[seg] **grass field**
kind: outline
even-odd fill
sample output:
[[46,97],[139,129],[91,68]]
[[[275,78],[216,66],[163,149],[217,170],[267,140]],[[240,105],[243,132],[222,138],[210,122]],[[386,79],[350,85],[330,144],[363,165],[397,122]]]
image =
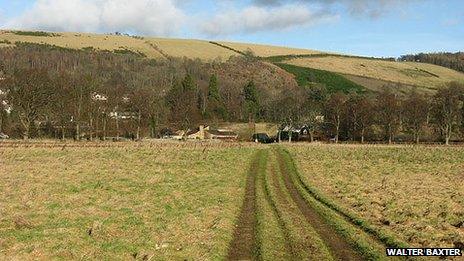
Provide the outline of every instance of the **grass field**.
[[399,83],[411,85],[438,88],[450,81],[457,81],[464,82],[464,74],[450,69],[430,64],[409,62],[395,62],[371,59],[353,58],[334,56],[328,56],[326,57],[319,57],[297,58],[284,61],[286,63],[293,65],[347,74],[377,79],[393,83]]
[[16,41],[43,44],[47,44],[54,45],[65,48],[80,49],[91,47],[98,50],[105,50],[112,51],[126,49],[145,54],[148,58],[161,58],[163,57],[161,53],[147,44],[146,44],[144,40],[134,38],[127,36],[105,35],[77,33],[60,33],[55,36],[44,36],[22,35],[18,35],[13,32],[0,31],[0,41],[6,40],[14,44]]
[[306,86],[309,84],[313,84],[315,83],[324,85],[330,93],[342,92],[346,93],[355,92],[361,92],[365,91],[364,87],[354,82],[339,74],[328,71],[320,70],[292,65],[281,63],[277,64],[277,65],[288,72],[293,74],[299,86]]
[[102,260],[129,259],[135,256],[142,261],[145,256],[153,260],[180,260],[191,258],[207,260],[224,258],[231,238],[235,220],[243,197],[245,177],[249,166],[249,159],[255,151],[254,147],[238,145],[175,144],[150,145],[101,148],[0,148],[0,259],[95,259]]
[[[232,56],[236,56],[240,54],[229,49],[201,40],[175,39],[145,37],[143,38],[120,35],[105,35],[81,33],[67,33],[45,34],[28,32],[24,33],[20,33],[11,31],[0,31],[0,42],[6,41],[10,44],[1,43],[0,47],[12,46],[16,42],[24,42],[54,45],[65,48],[80,49],[92,47],[98,50],[106,50],[111,51],[127,49],[138,53],[142,53],[150,58],[156,58],[160,59],[166,56],[179,57],[185,57],[193,59],[197,58],[205,61],[209,61],[220,57],[224,62]],[[315,51],[282,47],[259,45],[249,44],[227,43],[227,45],[240,51],[246,51],[250,49],[259,56],[267,56],[297,54],[307,54],[320,53]]]
[[264,260],[385,260],[385,246],[455,247],[464,242],[464,175],[464,148],[387,146],[323,145],[302,144],[269,146],[241,143],[154,142],[132,143],[67,143],[35,142],[29,143],[0,143],[0,250],[0,260],[60,259],[137,260],[249,260],[253,259]]
[[156,46],[164,54],[168,56],[177,57],[185,57],[193,59],[197,58],[206,61],[213,60],[219,58],[225,61],[232,56],[236,56],[240,55],[235,52],[219,46],[210,43],[206,41],[196,40],[168,39],[152,38],[146,38],[147,42]]
[[218,43],[238,51],[243,52],[251,51],[255,55],[259,57],[283,56],[288,55],[297,55],[301,54],[305,55],[310,54],[319,54],[323,52],[313,50],[303,49],[284,47],[265,45],[253,44],[244,43],[224,42],[218,42]]
[[351,210],[358,216],[368,221],[378,228],[392,232],[400,239],[414,246],[431,247],[450,247],[464,243],[464,148],[421,147],[341,146],[318,146],[296,145],[287,147],[296,161],[304,182],[345,209]]

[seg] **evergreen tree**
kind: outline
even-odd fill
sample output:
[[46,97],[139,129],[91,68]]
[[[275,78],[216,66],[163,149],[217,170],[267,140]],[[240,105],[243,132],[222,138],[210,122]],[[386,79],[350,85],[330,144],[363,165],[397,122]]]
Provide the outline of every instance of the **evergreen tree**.
[[221,96],[219,92],[218,84],[218,80],[216,75],[214,73],[210,78],[209,84],[208,87],[208,99],[210,100],[221,101]]
[[224,105],[224,103],[221,95],[219,91],[217,75],[211,75],[208,87],[207,104],[208,102],[207,109],[208,107],[207,113],[207,117],[219,118],[225,120],[227,119],[227,111]]
[[260,106],[258,98],[258,93],[254,82],[250,81],[244,88],[245,110],[247,114],[250,121],[259,118],[259,114]]

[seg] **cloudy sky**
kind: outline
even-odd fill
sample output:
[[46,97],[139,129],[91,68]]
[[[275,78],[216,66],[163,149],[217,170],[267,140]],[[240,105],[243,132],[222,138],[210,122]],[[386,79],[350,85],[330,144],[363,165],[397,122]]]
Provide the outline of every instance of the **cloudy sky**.
[[459,0],[223,0],[27,0],[0,0],[0,29],[28,29],[54,31],[89,32],[105,33],[118,31],[141,35],[183,38],[216,39],[279,45],[363,55],[382,56],[398,56],[402,54],[426,51],[464,51],[464,1]]

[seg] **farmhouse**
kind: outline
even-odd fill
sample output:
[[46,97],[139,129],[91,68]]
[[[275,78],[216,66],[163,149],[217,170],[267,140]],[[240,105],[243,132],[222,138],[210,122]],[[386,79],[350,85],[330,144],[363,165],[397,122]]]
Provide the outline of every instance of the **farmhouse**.
[[109,116],[113,119],[124,120],[134,119],[138,119],[138,114],[133,112],[123,112],[113,111],[115,112],[110,112]]
[[99,94],[95,92],[92,95],[92,100],[97,101],[107,101],[108,99],[108,97],[102,94]]
[[231,130],[225,129],[213,129],[209,126],[200,125],[199,127],[191,130],[185,131],[181,130],[174,132],[169,129],[169,132],[165,131],[165,135],[161,135],[166,138],[177,140],[187,139],[194,140],[234,140],[238,139],[238,134]]
[[11,105],[9,105],[7,101],[3,100],[2,99],[1,104],[3,108],[6,112],[8,114],[10,114],[11,113],[13,109]]
[[278,133],[277,135],[279,140],[282,141],[306,141],[319,140],[323,139],[324,134],[319,132],[313,129],[313,131],[309,125],[300,125],[296,126],[292,125],[285,125],[280,128]]

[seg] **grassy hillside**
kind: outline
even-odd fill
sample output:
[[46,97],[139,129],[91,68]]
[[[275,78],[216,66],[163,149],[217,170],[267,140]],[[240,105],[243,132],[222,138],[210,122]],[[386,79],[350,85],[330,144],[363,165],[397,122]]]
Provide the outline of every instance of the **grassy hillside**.
[[25,34],[23,33],[0,31],[0,41],[7,41],[13,44],[16,42],[23,42],[55,45],[60,47],[76,49],[82,49],[91,47],[98,50],[106,50],[111,51],[127,49],[136,52],[140,52],[151,58],[161,58],[163,57],[161,53],[149,45],[143,40],[127,36],[105,35],[72,33],[65,33],[45,35],[39,34]]
[[372,59],[354,58],[334,56],[329,56],[325,57],[308,57],[291,59],[284,62],[288,64],[322,70],[326,70],[339,73],[364,77],[381,80],[388,82],[431,88],[435,89],[450,81],[457,81],[464,82],[464,74],[447,68],[429,64],[410,62],[397,62]]
[[364,91],[364,87],[352,81],[339,74],[328,71],[314,69],[297,66],[286,64],[279,63],[278,66],[294,75],[299,86],[306,86],[310,84],[320,84],[324,85],[330,93],[341,91],[347,93],[353,91],[360,92]]
[[[210,61],[218,58],[224,61],[234,56],[244,56],[249,50],[256,56],[270,63],[281,63],[280,67],[283,68],[282,63],[296,66],[309,68],[313,79],[318,83],[324,83],[333,90],[346,90],[363,88],[375,91],[387,84],[393,84],[399,86],[399,91],[406,92],[412,88],[417,87],[424,92],[432,92],[446,83],[452,81],[464,82],[464,74],[447,68],[431,64],[411,62],[397,62],[380,59],[364,57],[357,57],[346,55],[337,55],[318,51],[265,45],[225,42],[211,42],[200,40],[169,39],[120,35],[103,35],[79,33],[61,33],[0,31],[0,48],[12,46],[17,42],[23,42],[53,45],[66,48],[79,49],[93,48],[97,50],[104,50],[123,53],[130,52],[136,53],[148,58],[163,59],[170,57],[183,57],[205,61]],[[301,83],[301,70],[294,67],[284,66],[287,71],[294,74]]]
[[[240,51],[244,52],[250,50],[258,56],[266,57],[269,56],[299,54],[312,54],[321,52],[301,49],[250,44],[228,43],[224,43],[224,48],[218,45],[207,41],[199,40],[175,39],[144,37],[135,37],[123,35],[104,35],[80,33],[57,33],[35,32],[5,31],[0,31],[0,47],[10,46],[17,42],[25,42],[54,45],[67,48],[80,49],[91,47],[100,50],[106,50],[110,51],[121,50],[130,50],[137,53],[142,53],[150,58],[161,58],[169,56],[176,57],[185,57],[193,59],[210,60],[218,58],[225,60],[233,56],[241,55]],[[238,50],[239,52],[233,51]]]
[[302,54],[307,55],[316,54],[320,54],[323,52],[313,50],[301,49],[266,45],[252,44],[241,43],[227,42],[217,42],[220,44],[235,50],[242,52],[251,51],[255,55],[259,57],[267,57],[278,56],[295,55]]

